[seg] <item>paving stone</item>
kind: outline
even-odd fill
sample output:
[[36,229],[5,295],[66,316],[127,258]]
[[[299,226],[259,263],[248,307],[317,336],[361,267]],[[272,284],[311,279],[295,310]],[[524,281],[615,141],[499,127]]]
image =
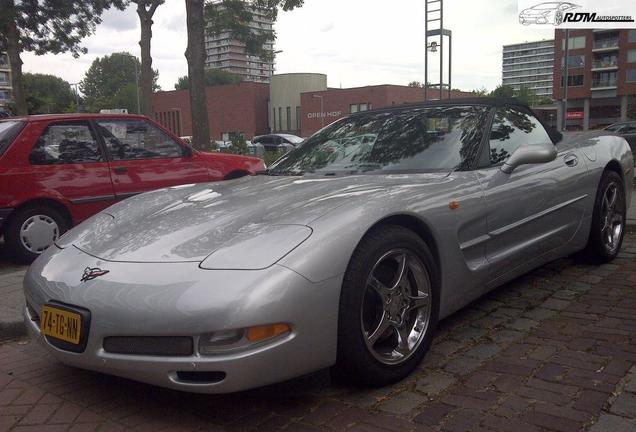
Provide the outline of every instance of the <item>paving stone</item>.
[[485,360],[493,357],[501,351],[501,347],[496,344],[491,344],[483,343],[477,345],[463,354],[467,356],[476,358],[480,360]]
[[458,330],[457,332],[452,332],[450,336],[452,339],[461,342],[467,342],[474,341],[478,340],[487,334],[487,330],[470,326],[468,326]]
[[601,414],[597,422],[590,427],[589,432],[632,432],[636,431],[636,422],[632,420],[626,419],[622,417],[617,416],[608,414]]
[[615,400],[611,403],[610,410],[612,413],[624,416],[629,418],[636,419],[636,394],[624,392],[619,394]]
[[556,311],[560,311],[566,309],[571,303],[570,301],[557,299],[555,298],[551,298],[542,303],[541,307],[547,309],[551,309]]
[[523,317],[536,321],[542,321],[546,319],[551,318],[559,312],[553,310],[540,307],[539,308],[535,308],[531,310],[524,312]]
[[632,368],[630,373],[627,378],[626,381],[624,389],[625,391],[633,393],[636,393],[636,367]]
[[525,336],[522,332],[514,330],[508,329],[500,329],[489,334],[489,338],[496,343],[506,343],[515,341]]
[[471,373],[481,365],[481,361],[479,359],[468,357],[464,355],[461,355],[448,361],[444,367],[444,370],[453,374],[462,376]]
[[506,325],[510,328],[512,329],[522,331],[526,331],[531,329],[535,327],[539,324],[537,321],[531,319],[525,318],[519,318],[514,321]]
[[430,397],[436,396],[455,383],[457,380],[453,375],[440,371],[436,371],[424,375],[422,378],[418,379],[416,386],[416,389]]
[[385,412],[395,414],[407,414],[420,405],[427,401],[427,398],[411,391],[404,391],[391,397],[379,405],[379,409]]

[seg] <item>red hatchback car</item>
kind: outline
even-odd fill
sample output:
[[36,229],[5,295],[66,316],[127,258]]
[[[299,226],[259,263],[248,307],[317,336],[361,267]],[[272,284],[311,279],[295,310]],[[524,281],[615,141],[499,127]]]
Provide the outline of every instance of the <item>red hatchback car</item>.
[[174,135],[146,117],[133,115],[74,114],[17,117],[0,120],[0,231],[4,236],[5,242],[17,259],[30,262],[49,246],[66,230],[119,200],[144,192],[170,186],[238,178],[265,169],[263,161],[256,158],[217,153],[206,153],[195,151]]

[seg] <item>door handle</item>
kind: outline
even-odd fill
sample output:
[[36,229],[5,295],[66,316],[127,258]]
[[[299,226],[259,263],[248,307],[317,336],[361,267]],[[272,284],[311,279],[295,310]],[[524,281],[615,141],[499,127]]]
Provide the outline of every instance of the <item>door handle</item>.
[[578,165],[578,159],[576,155],[571,154],[565,156],[564,159],[565,164],[570,167],[574,167]]
[[126,174],[128,170],[127,169],[126,167],[114,167],[113,170],[116,174]]

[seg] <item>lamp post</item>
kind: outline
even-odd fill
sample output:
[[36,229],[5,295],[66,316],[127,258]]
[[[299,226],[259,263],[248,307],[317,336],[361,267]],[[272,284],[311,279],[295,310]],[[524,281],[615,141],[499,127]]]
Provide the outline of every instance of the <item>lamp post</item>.
[[313,94],[312,97],[315,98],[319,98],[320,100],[320,104],[321,108],[320,109],[321,125],[321,129],[324,128],[324,99],[322,95]]
[[121,55],[125,56],[130,57],[135,60],[134,61],[135,76],[136,88],[136,92],[137,110],[137,114],[141,114],[140,105],[140,101],[139,80],[139,75],[137,63],[138,59],[134,56],[128,53],[121,53]]
[[79,82],[75,83],[70,83],[69,85],[73,87],[74,87],[75,96],[76,102],[76,112],[80,113],[79,112],[79,100],[78,89],[78,85],[81,83]]

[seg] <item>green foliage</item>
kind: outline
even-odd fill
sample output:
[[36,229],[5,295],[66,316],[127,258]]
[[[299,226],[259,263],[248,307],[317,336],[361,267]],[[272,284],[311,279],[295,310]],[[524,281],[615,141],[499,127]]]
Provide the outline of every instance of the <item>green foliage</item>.
[[62,113],[72,111],[75,107],[75,95],[67,81],[53,75],[25,73],[23,76],[23,83],[27,104],[29,114]]
[[422,82],[418,81],[413,81],[409,83],[408,86],[409,87],[423,88],[424,86],[424,84]]
[[260,57],[266,61],[272,61],[275,55],[273,50],[265,48],[263,44],[274,43],[276,36],[274,29],[263,28],[256,30],[250,28],[250,24],[254,19],[254,10],[258,10],[274,23],[276,21],[279,8],[284,11],[288,11],[303,5],[304,0],[253,0],[249,2],[244,0],[222,0],[218,2],[206,1],[205,12],[208,33],[214,35],[229,32],[234,39],[244,43],[246,53]]
[[13,20],[18,29],[19,37],[18,43],[21,51],[29,51],[38,54],[70,52],[75,58],[88,51],[80,45],[81,40],[94,32],[97,24],[101,23],[101,15],[107,8],[114,7],[123,10],[127,4],[127,0],[31,0],[15,1],[14,7],[10,7],[7,1],[3,0],[0,4],[0,48],[6,48],[7,29]]
[[245,135],[242,133],[232,134],[231,139],[232,145],[227,149],[227,153],[235,154],[240,155],[249,155],[249,150],[246,142]]
[[472,90],[472,93],[477,97],[481,97],[488,96],[488,92],[486,88],[484,87],[479,88],[481,89],[476,89]]
[[[84,79],[80,84],[80,88],[85,97],[89,111],[96,112],[102,109],[125,108],[131,113],[137,113],[137,88],[136,75],[140,70],[139,60],[127,53],[115,53],[95,59],[86,73]],[[158,73],[155,69],[153,80],[153,92],[160,89],[157,83]]]
[[[241,82],[241,77],[224,70],[214,69],[206,69],[205,74],[206,86],[214,86],[232,84],[236,84]],[[186,90],[190,88],[190,83],[187,75],[178,78],[178,82],[174,85],[176,90]]]
[[501,85],[497,87],[492,91],[489,96],[496,97],[509,98],[514,97],[515,93],[513,88],[511,86],[505,85]]
[[281,157],[285,154],[285,152],[281,150],[276,150],[278,151],[271,151],[265,152],[264,157],[263,157],[265,165],[268,167],[270,166]]

